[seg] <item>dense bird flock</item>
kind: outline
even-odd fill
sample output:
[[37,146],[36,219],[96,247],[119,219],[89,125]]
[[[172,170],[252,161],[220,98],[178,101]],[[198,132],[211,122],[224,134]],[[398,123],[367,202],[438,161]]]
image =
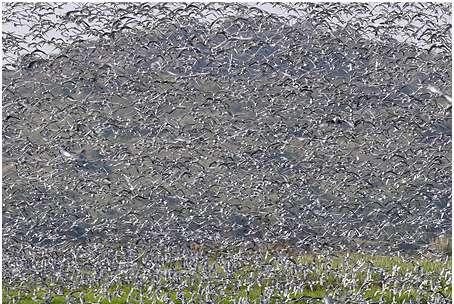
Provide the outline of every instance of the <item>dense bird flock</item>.
[[111,300],[127,290],[123,303],[142,303],[146,299],[159,303],[225,303],[272,303],[306,303],[321,285],[325,293],[311,298],[328,303],[382,303],[412,298],[413,303],[450,303],[451,269],[436,272],[420,265],[388,269],[363,260],[332,262],[336,253],[347,252],[373,255],[430,256],[435,262],[445,257],[430,245],[434,238],[451,235],[451,5],[411,3],[378,4],[296,3],[291,4],[179,3],[6,3],[3,7],[3,153],[3,286],[7,304],[20,302],[25,290],[32,301],[45,303],[96,302],[95,294]]

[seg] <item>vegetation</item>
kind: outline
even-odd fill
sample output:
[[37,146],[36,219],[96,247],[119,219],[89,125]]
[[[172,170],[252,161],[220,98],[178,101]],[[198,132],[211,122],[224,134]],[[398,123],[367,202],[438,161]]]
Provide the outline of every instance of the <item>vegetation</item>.
[[413,256],[385,256],[354,253],[326,255],[306,254],[294,256],[281,252],[254,253],[255,257],[241,264],[235,263],[227,255],[220,253],[205,255],[198,252],[199,264],[193,265],[185,258],[161,264],[159,282],[143,282],[138,285],[131,282],[115,283],[111,285],[101,284],[97,287],[80,287],[70,290],[56,285],[50,286],[35,286],[31,288],[3,286],[3,303],[54,303],[68,303],[71,299],[77,303],[204,303],[210,301],[217,303],[303,303],[321,303],[326,296],[331,296],[342,301],[351,300],[386,303],[407,303],[411,300],[419,303],[448,302],[452,300],[451,271],[451,257],[440,258],[424,258]]

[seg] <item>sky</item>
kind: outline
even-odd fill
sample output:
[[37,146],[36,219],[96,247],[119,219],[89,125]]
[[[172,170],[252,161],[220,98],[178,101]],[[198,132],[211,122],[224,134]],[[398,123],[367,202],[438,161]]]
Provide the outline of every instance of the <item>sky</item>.
[[[17,35],[21,35],[29,36],[25,38],[26,43],[23,45],[26,49],[28,44],[32,42],[32,38],[28,35],[33,22],[28,21],[24,18],[20,18],[20,25],[16,22],[9,22],[5,20],[11,15],[12,11],[8,9],[4,3],[2,3],[2,11],[3,15],[2,22],[2,33],[8,32]],[[282,16],[288,17],[290,14],[297,15],[293,11],[288,14],[284,8],[274,6],[270,3],[252,4],[254,3],[241,3],[245,5],[258,7],[263,10]],[[49,39],[54,38],[60,38],[71,43],[71,38],[66,37],[65,33],[56,29],[51,29],[45,33],[45,37]],[[60,9],[56,9],[57,14],[63,16],[69,11],[77,9],[80,4],[73,2],[69,2],[62,5]],[[13,61],[17,58],[18,54],[14,54],[6,49],[3,58],[3,64],[9,63]],[[451,16],[442,16],[441,12],[436,12],[439,18],[438,23],[441,25],[451,24]],[[53,45],[45,45],[40,47],[41,50],[49,54],[54,54],[59,52]],[[398,33],[391,35],[396,39],[400,41],[404,41],[407,38]],[[44,18],[54,23],[58,21],[55,15],[49,15]],[[424,44],[415,39],[410,39],[410,41],[425,48]],[[378,19],[370,24],[376,26],[381,25],[382,19]],[[415,22],[416,27],[422,26],[421,33],[425,30],[425,25],[421,23]],[[12,10],[16,12],[22,11],[24,7],[18,6]],[[213,14],[206,18],[207,21],[216,18]],[[80,36],[80,38],[88,39],[92,39],[95,37],[84,36]],[[368,4],[371,8],[375,7],[376,3],[370,3]],[[373,34],[368,37],[368,39],[376,39]],[[28,48],[30,53],[35,47]],[[24,49],[20,55],[27,53]],[[87,20],[90,25],[94,24]],[[337,21],[331,20],[332,24]],[[185,5],[177,3],[176,5]],[[452,29],[450,29],[451,33],[452,36]],[[404,5],[403,3],[398,5]],[[361,17],[360,15],[355,17]]]

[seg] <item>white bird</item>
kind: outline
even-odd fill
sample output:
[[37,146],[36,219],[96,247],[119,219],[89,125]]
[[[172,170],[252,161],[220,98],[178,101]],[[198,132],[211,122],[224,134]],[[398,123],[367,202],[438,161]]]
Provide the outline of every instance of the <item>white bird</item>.
[[61,155],[68,159],[73,160],[85,160],[86,158],[85,154],[86,150],[84,149],[83,149],[78,153],[71,153],[60,147],[59,146],[59,150],[61,154]]
[[449,104],[445,106],[451,106],[452,102],[452,97],[444,93],[439,89],[431,85],[428,85],[427,88],[432,93],[440,95],[444,97],[448,103]]
[[323,298],[324,304],[335,304],[335,302],[333,298],[328,296],[327,296]]

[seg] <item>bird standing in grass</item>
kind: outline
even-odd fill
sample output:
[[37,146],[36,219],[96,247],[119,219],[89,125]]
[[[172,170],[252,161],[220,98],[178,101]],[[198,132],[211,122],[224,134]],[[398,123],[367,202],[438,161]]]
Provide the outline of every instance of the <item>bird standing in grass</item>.
[[335,302],[333,298],[331,297],[327,296],[323,298],[324,304],[334,304]]

